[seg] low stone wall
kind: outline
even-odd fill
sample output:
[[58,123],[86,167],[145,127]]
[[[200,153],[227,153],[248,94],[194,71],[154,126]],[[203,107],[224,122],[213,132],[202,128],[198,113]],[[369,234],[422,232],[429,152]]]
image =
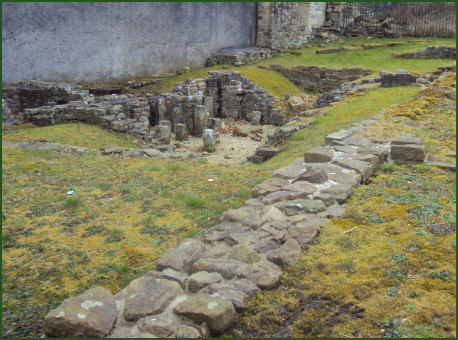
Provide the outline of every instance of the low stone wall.
[[[345,209],[342,205],[351,194],[353,187],[366,183],[375,172],[379,163],[388,159],[390,145],[371,144],[368,140],[355,138],[354,134],[362,133],[377,118],[373,118],[327,136],[325,145],[307,152],[286,167],[276,170],[271,178],[256,186],[253,191],[253,198],[247,200],[241,208],[224,211],[220,224],[205,229],[197,239],[183,239],[177,247],[168,250],[157,262],[156,269],[133,281],[124,289],[114,296],[106,289],[100,287],[92,288],[79,296],[68,299],[47,315],[44,321],[44,331],[47,336],[60,337],[66,336],[95,337],[206,337],[219,335],[237,319],[237,313],[247,308],[248,301],[263,289],[271,289],[279,284],[282,274],[281,268],[297,263],[305,246],[315,237],[330,218],[341,216]],[[415,139],[409,138],[392,144],[397,148],[396,158],[400,159],[409,154],[409,148],[415,151],[414,160],[419,161],[424,150]]]
[[210,66],[218,64],[231,64],[240,65],[243,63],[259,59],[269,58],[272,57],[272,53],[271,49],[267,48],[257,47],[245,47],[243,48],[226,48],[219,51],[214,55],[211,58],[207,59],[206,66]]
[[[100,96],[94,96],[83,90],[77,90],[68,85],[64,86],[54,84],[35,82],[21,83],[21,87],[12,87],[4,91],[2,106],[4,121],[17,123],[21,121],[31,122],[40,125],[49,125],[74,121],[82,121],[97,124],[115,131],[128,133],[136,137],[145,139],[152,145],[169,143],[170,132],[175,131],[176,124],[184,124],[188,133],[199,136],[207,127],[211,127],[212,118],[238,120],[245,119],[255,112],[262,112],[258,123],[281,125],[284,117],[277,108],[275,98],[236,72],[228,72],[212,71],[207,78],[192,79],[176,84],[172,92],[158,95],[148,94],[115,94]],[[159,136],[159,131],[150,128],[160,125],[160,121],[169,121],[170,129],[167,136]]]
[[269,69],[274,70],[282,74],[292,81],[293,83],[307,91],[318,92],[325,92],[339,88],[343,83],[355,80],[371,73],[372,71],[359,68],[352,68],[336,69],[328,67],[310,66],[295,66],[291,68],[287,68],[280,65],[271,65]]
[[404,58],[427,59],[456,59],[456,47],[440,46],[430,46],[432,47],[427,47],[414,52],[398,54],[393,55],[399,58]]

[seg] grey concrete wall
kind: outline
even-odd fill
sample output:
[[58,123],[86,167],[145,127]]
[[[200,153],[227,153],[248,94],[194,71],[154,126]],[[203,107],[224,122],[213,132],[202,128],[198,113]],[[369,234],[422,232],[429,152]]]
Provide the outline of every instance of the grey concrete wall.
[[146,76],[156,73],[173,71],[182,66],[198,67],[203,65],[205,59],[221,48],[228,47],[241,47],[254,45],[255,33],[256,3],[178,3],[2,3],[2,76],[4,82],[26,79],[56,81],[78,81],[107,80]]

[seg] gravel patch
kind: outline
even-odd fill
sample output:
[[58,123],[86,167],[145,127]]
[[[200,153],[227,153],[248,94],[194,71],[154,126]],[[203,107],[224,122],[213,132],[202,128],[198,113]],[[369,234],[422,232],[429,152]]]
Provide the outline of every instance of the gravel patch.
[[[216,144],[216,151],[210,154],[206,153],[204,154],[206,159],[211,163],[225,165],[236,165],[245,162],[248,157],[254,154],[256,149],[267,141],[267,136],[273,132],[274,132],[277,127],[273,125],[263,125],[255,126],[248,123],[238,121],[229,125],[236,127],[249,134],[253,130],[261,128],[262,130],[262,140],[259,142],[254,141],[249,137],[234,137],[231,132],[229,133],[219,133],[219,143]],[[200,152],[203,144],[201,137],[189,137],[190,149],[195,152]]]

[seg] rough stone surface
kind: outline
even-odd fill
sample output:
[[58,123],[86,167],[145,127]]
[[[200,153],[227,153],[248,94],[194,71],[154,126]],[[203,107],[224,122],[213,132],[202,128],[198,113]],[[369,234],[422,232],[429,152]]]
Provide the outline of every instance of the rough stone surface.
[[268,260],[280,266],[290,266],[296,264],[299,259],[301,255],[301,248],[298,242],[294,239],[288,239],[280,248],[267,252],[266,255]]
[[295,191],[276,191],[278,192],[271,193],[266,196],[262,199],[262,202],[267,205],[286,200],[291,200],[300,198],[304,198],[308,197],[308,193],[307,192]]
[[215,272],[221,274],[224,278],[229,279],[239,275],[247,265],[246,263],[239,261],[230,259],[212,258],[202,258],[194,263],[192,269],[193,272],[205,271],[208,272]]
[[238,312],[246,308],[250,299],[261,291],[255,284],[245,279],[233,279],[233,280],[216,283],[207,286],[201,290],[201,293],[206,293],[215,296],[221,297],[232,302],[232,303]]
[[304,156],[304,161],[307,163],[324,163],[332,161],[333,157],[333,153],[331,150],[323,148],[316,148],[305,153]]
[[173,301],[177,296],[183,294],[183,288],[176,282],[163,279],[156,279],[146,276],[133,280],[129,285],[127,289],[126,299],[126,303],[124,311],[124,318],[127,320],[137,320],[140,318],[150,314],[156,314],[165,310],[169,303]]
[[208,285],[214,283],[219,282],[224,279],[223,278],[221,274],[213,272],[209,273],[205,271],[201,271],[191,275],[188,282],[188,289],[192,292],[196,292],[198,291],[202,288]]
[[198,324],[205,322],[207,323],[211,331],[220,332],[224,330],[235,320],[236,315],[232,303],[225,299],[217,297],[213,297],[207,294],[198,294],[191,297],[174,308],[174,312],[179,315],[185,316]]
[[282,274],[280,268],[276,265],[271,262],[267,261],[261,261],[252,264],[248,266],[242,271],[241,275],[254,283],[262,289],[270,289],[275,287],[278,285],[280,278]]
[[186,264],[194,259],[199,257],[205,249],[205,245],[201,241],[192,239],[183,239],[176,248],[172,248],[167,250],[163,256],[156,262],[156,267],[159,271],[163,270],[167,268],[171,268],[177,271],[187,270]]
[[189,326],[184,325],[180,325],[177,329],[176,336],[178,338],[200,338],[202,337],[200,333],[196,328]]
[[333,163],[347,169],[353,170],[355,171],[361,175],[361,180],[364,184],[370,176],[374,173],[375,169],[372,164],[365,162],[357,160],[341,159],[337,159],[339,160],[334,160]]
[[286,201],[280,202],[275,204],[275,206],[284,212],[288,216],[296,215],[304,213],[317,213],[326,209],[325,204],[321,201],[306,199],[297,199],[299,200]]
[[103,337],[107,336],[115,324],[116,316],[116,304],[114,298],[108,289],[100,287],[96,287],[89,290],[77,297],[69,298],[56,308],[48,313],[44,320],[44,332],[47,336],[54,337]]
[[327,181],[328,177],[326,173],[323,169],[311,168],[309,168],[291,181],[292,185],[298,181],[306,181],[315,184],[321,184]]
[[259,216],[257,209],[253,207],[249,206],[245,206],[238,209],[232,209],[226,210],[223,214],[222,221],[235,222],[242,224],[242,225],[246,225],[252,228],[256,228],[260,226],[265,220],[263,216]]
[[397,144],[391,146],[390,153],[392,159],[398,161],[420,162],[424,162],[426,155],[426,150],[422,145],[412,144],[395,145]]
[[205,129],[202,135],[203,147],[203,151],[210,152],[215,152],[216,139],[213,133],[213,130],[209,129]]
[[261,259],[259,255],[249,246],[246,244],[240,244],[233,247],[232,248],[229,253],[229,258],[238,261],[243,262],[249,264],[260,261]]

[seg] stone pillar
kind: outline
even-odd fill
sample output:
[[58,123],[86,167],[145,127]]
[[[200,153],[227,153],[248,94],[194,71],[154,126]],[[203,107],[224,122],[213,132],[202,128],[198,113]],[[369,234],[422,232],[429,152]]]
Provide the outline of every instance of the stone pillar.
[[216,140],[212,129],[205,129],[202,135],[203,145],[203,150],[209,152],[215,152],[215,148]]
[[159,125],[168,126],[170,129],[171,127],[171,121],[169,120],[160,120],[159,123]]
[[206,129],[207,125],[207,119],[209,115],[206,107],[202,105],[196,105],[194,115],[194,127],[193,134],[196,136],[202,136],[203,131]]
[[184,124],[175,124],[174,128],[175,128],[175,137],[177,141],[182,141],[187,140],[187,134],[186,125]]
[[164,143],[166,144],[170,143],[170,138],[171,130],[169,126],[163,125],[159,125],[155,127],[156,135],[159,141]]

